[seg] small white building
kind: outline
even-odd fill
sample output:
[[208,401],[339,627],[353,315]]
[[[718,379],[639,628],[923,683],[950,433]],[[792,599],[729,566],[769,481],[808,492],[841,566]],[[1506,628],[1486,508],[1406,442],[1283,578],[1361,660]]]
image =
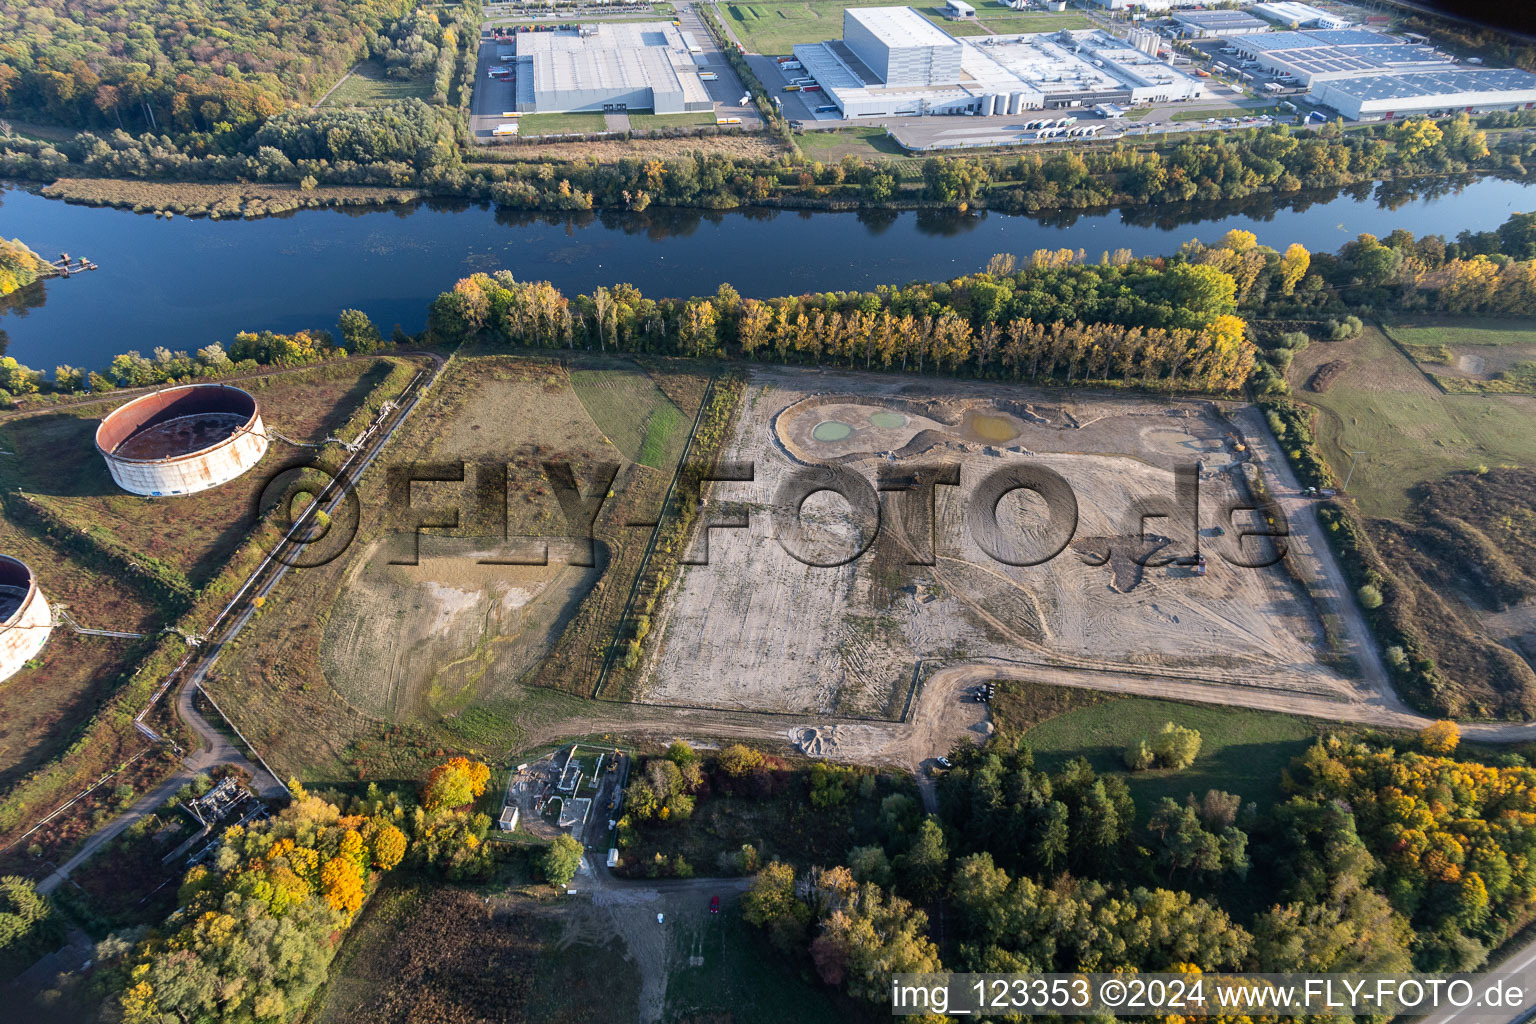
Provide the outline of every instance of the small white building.
[[511,832],[516,830],[520,812],[518,807],[513,805],[506,805],[501,813],[498,824],[500,831]]
[[946,0],[943,10],[945,18],[952,20],[973,20],[977,17],[975,7],[963,0]]

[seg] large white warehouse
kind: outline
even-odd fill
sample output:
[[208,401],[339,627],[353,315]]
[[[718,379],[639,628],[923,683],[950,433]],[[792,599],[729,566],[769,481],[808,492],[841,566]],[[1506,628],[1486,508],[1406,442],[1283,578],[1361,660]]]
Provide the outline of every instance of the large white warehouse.
[[1440,70],[1421,70],[1330,79],[1315,83],[1310,92],[1312,101],[1332,108],[1351,120],[1374,120],[1440,111],[1465,110],[1469,112],[1488,110],[1529,108],[1536,104],[1536,75],[1514,69],[1452,67]]
[[692,53],[678,28],[666,22],[584,24],[577,30],[521,33],[516,36],[518,71],[517,78],[518,110],[544,112],[652,110],[657,113],[679,113],[714,109]]
[[844,10],[844,38],[821,43],[796,45],[794,55],[846,118],[934,114],[1013,115],[1023,110],[1176,101],[1202,96],[1204,86],[1196,79],[1106,33],[1096,31],[1008,36],[953,38],[911,8],[849,8]]

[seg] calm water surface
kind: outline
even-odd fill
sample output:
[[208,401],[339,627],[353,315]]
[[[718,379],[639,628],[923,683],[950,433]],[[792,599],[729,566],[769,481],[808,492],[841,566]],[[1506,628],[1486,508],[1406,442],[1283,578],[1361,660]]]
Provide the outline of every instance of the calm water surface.
[[71,206],[16,189],[0,192],[0,231],[50,258],[63,251],[92,258],[102,270],[50,283],[0,307],[8,354],[33,367],[51,369],[60,362],[96,368],[126,349],[194,349],[246,329],[332,327],[340,309],[354,306],[368,312],[387,334],[395,322],[417,331],[432,297],[469,272],[507,268],[520,279],[547,279],[569,294],[624,280],[655,296],[705,294],[727,280],[748,297],[868,288],[878,284],[950,277],[980,268],[994,252],[1028,253],[1036,248],[1083,248],[1091,258],[1121,247],[1142,255],[1170,252],[1190,237],[1210,242],[1232,228],[1245,228],[1278,249],[1297,241],[1315,250],[1332,250],[1362,231],[1384,235],[1396,228],[1447,235],[1496,227],[1514,211],[1536,209],[1536,186],[1489,179],[1392,192],[1369,186],[1274,202],[1181,205],[1036,218],[994,213],[964,216],[936,212],[856,213],[647,211],[642,214],[535,214],[500,212],[480,205],[426,205],[368,212],[310,211],[253,221],[163,220],[127,211]]

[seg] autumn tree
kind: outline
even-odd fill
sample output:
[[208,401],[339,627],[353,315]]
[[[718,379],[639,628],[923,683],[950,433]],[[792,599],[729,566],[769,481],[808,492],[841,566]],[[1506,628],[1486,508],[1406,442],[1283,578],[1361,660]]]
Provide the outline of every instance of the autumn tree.
[[759,872],[742,900],[743,920],[764,929],[775,946],[786,953],[800,946],[811,917],[810,907],[797,896],[795,870],[791,866],[774,859]]
[[897,973],[917,973],[941,970],[938,949],[926,935],[928,916],[900,897],[884,893],[876,884],[866,883],[858,887],[845,906],[837,907],[821,923],[821,932],[811,945],[812,959],[823,982],[845,987],[853,997],[876,1002],[889,998],[890,975]]
[[421,800],[424,807],[430,811],[462,806],[470,803],[484,793],[490,776],[489,765],[461,756],[457,756],[433,769],[422,789]]
[[731,778],[739,778],[749,774],[762,766],[764,758],[762,753],[748,746],[737,743],[725,747],[718,756],[717,763],[721,771]]
[[1453,720],[1439,720],[1421,730],[1418,735],[1420,743],[1430,753],[1441,755],[1449,754],[1455,750],[1460,740],[1459,728]]

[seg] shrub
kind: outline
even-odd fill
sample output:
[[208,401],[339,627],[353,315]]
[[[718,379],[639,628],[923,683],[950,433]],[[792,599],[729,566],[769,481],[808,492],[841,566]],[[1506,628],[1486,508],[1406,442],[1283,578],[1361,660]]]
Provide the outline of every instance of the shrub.
[[1152,738],[1151,749],[1158,767],[1181,769],[1189,766],[1197,758],[1201,744],[1201,736],[1197,730],[1176,725],[1168,721],[1159,733]]
[[1133,771],[1144,771],[1153,767],[1155,758],[1145,737],[1139,739],[1127,749],[1124,755],[1124,762],[1127,769]]
[[729,777],[738,778],[748,775],[760,767],[763,762],[763,753],[739,743],[728,746],[721,751],[717,762],[720,769]]
[[1368,583],[1361,586],[1357,591],[1357,596],[1363,608],[1371,610],[1380,608],[1384,602],[1382,591],[1374,584]]

